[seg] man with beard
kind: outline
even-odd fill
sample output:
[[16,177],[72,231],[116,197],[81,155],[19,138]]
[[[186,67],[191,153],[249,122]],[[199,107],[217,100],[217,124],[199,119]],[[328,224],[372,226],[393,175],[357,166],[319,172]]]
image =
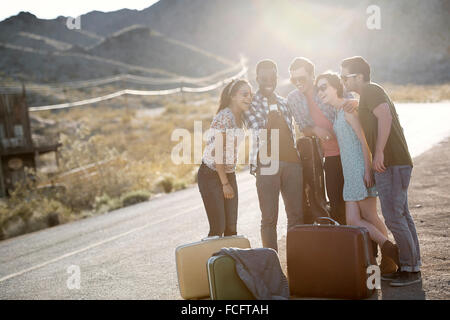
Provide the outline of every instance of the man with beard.
[[[302,168],[299,153],[295,146],[295,129],[292,122],[292,115],[287,107],[286,100],[274,92],[277,85],[277,65],[271,60],[263,60],[256,65],[256,79],[259,89],[253,98],[251,108],[244,113],[246,118],[247,128],[257,133],[257,143],[253,143],[253,148],[250,161],[250,173],[256,176],[256,184],[262,218],[261,223],[261,235],[263,247],[277,249],[277,226],[280,191],[284,201],[288,222],[288,228],[303,223],[302,202],[303,187],[302,174]],[[267,145],[263,144],[265,133],[263,129],[267,130]],[[272,151],[279,151],[276,155],[271,154]],[[275,167],[275,170],[267,170]]]

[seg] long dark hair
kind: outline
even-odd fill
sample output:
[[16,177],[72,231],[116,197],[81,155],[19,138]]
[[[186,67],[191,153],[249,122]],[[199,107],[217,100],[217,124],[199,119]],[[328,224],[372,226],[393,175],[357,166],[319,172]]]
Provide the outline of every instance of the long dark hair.
[[242,85],[246,84],[250,86],[250,85],[247,80],[242,79],[240,80],[234,79],[236,80],[231,81],[222,91],[220,98],[219,107],[216,113],[216,114],[220,112],[222,110],[230,105],[231,101],[231,97],[233,97],[240,88]]

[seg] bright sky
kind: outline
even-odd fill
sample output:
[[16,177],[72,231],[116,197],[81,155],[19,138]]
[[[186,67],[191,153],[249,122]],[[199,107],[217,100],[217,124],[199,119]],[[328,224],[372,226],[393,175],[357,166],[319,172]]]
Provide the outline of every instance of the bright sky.
[[66,16],[76,17],[82,14],[95,10],[106,12],[119,10],[124,8],[141,10],[150,6],[159,0],[131,0],[123,1],[101,0],[25,0],[0,0],[0,21],[17,14],[21,11],[27,11],[42,19],[53,19],[61,15]]

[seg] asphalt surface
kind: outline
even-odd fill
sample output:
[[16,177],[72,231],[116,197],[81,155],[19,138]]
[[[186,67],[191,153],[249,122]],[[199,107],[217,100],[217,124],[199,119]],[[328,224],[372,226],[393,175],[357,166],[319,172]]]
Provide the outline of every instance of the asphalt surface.
[[[208,223],[202,201],[196,186],[185,190],[153,199],[148,202],[125,208],[102,215],[20,236],[0,242],[0,299],[181,299],[178,288],[175,261],[175,248],[180,245],[201,240],[208,233]],[[448,102],[433,104],[397,105],[412,156],[416,156],[449,134],[448,120],[450,110]],[[239,203],[238,233],[248,237],[253,248],[261,247],[260,232],[260,213],[254,178],[247,171],[238,175]],[[280,205],[278,224],[278,238],[281,239],[286,233],[286,217],[282,199]],[[427,132],[425,138],[423,132]]]
[[[178,288],[175,261],[175,248],[180,245],[201,240],[208,232],[208,224],[204,207],[197,186],[191,188],[156,198],[144,203],[114,211],[106,214],[28,234],[0,242],[0,299],[181,299]],[[254,177],[247,172],[238,174],[239,204],[238,233],[248,237],[252,247],[260,247],[260,213]],[[280,206],[278,233],[279,238],[286,234],[286,217],[282,200]]]

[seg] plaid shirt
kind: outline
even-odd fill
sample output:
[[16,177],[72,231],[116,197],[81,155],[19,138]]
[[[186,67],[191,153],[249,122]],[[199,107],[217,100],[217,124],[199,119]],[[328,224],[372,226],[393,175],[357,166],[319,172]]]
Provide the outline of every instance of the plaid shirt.
[[[244,112],[244,121],[248,129],[251,130],[253,135],[252,148],[250,156],[250,172],[252,175],[256,175],[257,165],[257,157],[259,150],[259,135],[261,129],[266,129],[269,111],[269,108],[267,98],[263,97],[259,90],[254,96],[249,110]],[[293,117],[289,109],[288,108],[286,99],[276,94],[275,93],[278,107],[282,114],[291,133],[292,141],[294,147],[297,151],[300,158],[299,152],[296,147],[296,139],[295,128],[292,121]]]
[[[308,105],[307,100],[304,94],[297,89],[295,89],[288,94],[287,99],[287,104],[288,108],[292,114],[296,123],[298,126],[300,131],[303,131],[307,126],[314,127],[314,123],[311,117]],[[322,103],[317,94],[317,92],[314,92],[314,100],[319,108],[323,113],[328,120],[334,123],[335,117],[336,112],[334,107],[328,104]]]
[[[297,89],[295,89],[288,94],[287,99],[287,105],[289,110],[293,116],[296,123],[299,127],[299,131],[303,131],[306,126],[314,127],[314,123],[311,117],[308,105],[307,100],[304,94]],[[328,120],[333,124],[335,120],[336,114],[336,109],[332,106],[328,104],[323,103],[318,96],[317,91],[314,91],[314,100],[319,108],[323,113]],[[344,91],[344,98],[349,99],[354,99],[353,95],[349,93]]]

